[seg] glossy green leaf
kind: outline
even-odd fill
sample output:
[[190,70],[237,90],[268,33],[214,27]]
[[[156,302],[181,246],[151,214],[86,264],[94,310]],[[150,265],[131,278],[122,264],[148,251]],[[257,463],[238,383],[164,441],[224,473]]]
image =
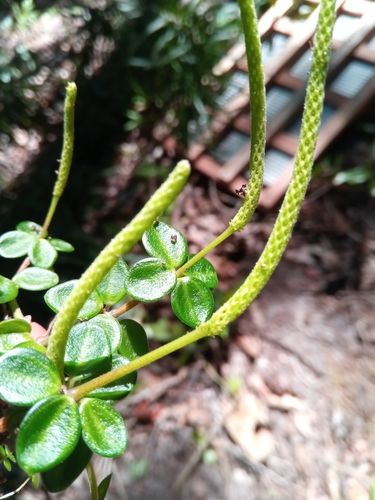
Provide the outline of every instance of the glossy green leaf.
[[130,270],[126,278],[125,283],[129,295],[135,299],[144,302],[152,302],[160,299],[172,291],[176,284],[177,279],[175,271],[170,269],[159,259],[150,258],[137,262]]
[[56,493],[64,490],[74,482],[83,471],[89,462],[92,456],[92,451],[87,446],[82,437],[81,436],[74,450],[66,459],[52,468],[42,473],[42,478],[44,485],[49,492]]
[[[55,312],[59,312],[61,309],[66,299],[73,289],[78,280],[71,280],[52,288],[45,294],[44,298],[48,306]],[[89,297],[79,313],[78,318],[84,319],[88,319],[99,313],[103,307],[102,301],[96,289]]]
[[74,247],[69,243],[63,240],[55,238],[49,238],[48,241],[57,251],[61,252],[65,252],[69,253],[74,251]]
[[185,237],[178,231],[166,223],[156,221],[143,235],[142,241],[147,253],[153,257],[161,259],[171,268],[175,268],[183,264],[186,260],[188,252],[188,246]]
[[120,354],[131,361],[149,352],[149,347],[146,333],[143,327],[137,322],[131,319],[126,319],[119,321],[123,332],[121,344],[119,348],[119,354]]
[[[95,397],[100,399],[107,400],[116,401],[125,397],[133,390],[136,383],[138,373],[134,372],[113,382],[101,388],[95,390],[87,394],[86,397]],[[112,358],[112,364],[110,370],[113,370],[129,363],[129,360],[119,355],[114,354]]]
[[27,333],[13,333],[9,334],[4,334],[0,335],[0,354],[4,354],[4,353],[25,342],[32,341],[31,335]]
[[36,239],[36,236],[20,231],[11,231],[3,234],[0,238],[0,256],[8,258],[14,258],[24,256],[27,254],[29,248]]
[[77,403],[71,397],[63,395],[57,395],[40,401],[29,410],[20,426],[16,441],[16,454],[18,463],[22,469],[29,473],[36,473],[48,470],[65,460],[74,450],[79,440],[81,428],[79,412]]
[[104,304],[108,306],[114,305],[118,302],[125,296],[127,292],[125,286],[125,279],[129,272],[129,268],[123,259],[119,259],[117,263],[113,267],[98,286],[97,289],[101,297]]
[[47,240],[43,239],[37,239],[30,247],[28,253],[31,263],[35,266],[40,268],[49,269],[54,264],[56,260],[58,255],[56,250]]
[[0,323],[0,335],[4,333],[30,333],[31,331],[31,325],[28,321],[21,319],[8,319],[10,320],[5,320],[1,322]]
[[9,302],[16,298],[18,294],[18,287],[10,280],[2,276],[0,276],[0,304],[4,303]]
[[83,322],[74,325],[69,334],[66,349],[64,361],[66,371],[69,375],[74,376],[82,374],[90,374],[95,373],[111,354],[111,346],[108,337],[102,328],[89,322]]
[[[30,221],[23,221],[19,223],[18,223],[16,227],[17,230],[25,232],[34,236],[38,236],[41,234],[42,230],[42,226],[34,222]],[[48,234],[48,232],[47,231],[44,235],[45,238]]]
[[57,274],[49,270],[36,267],[30,267],[13,276],[15,277],[11,280],[18,286],[23,289],[34,291],[44,290],[48,288],[52,287],[58,283],[59,279]]
[[114,457],[119,455],[125,451],[128,443],[128,434],[123,420],[120,414],[108,403],[95,398],[86,398],[81,401],[80,409],[82,430],[83,438],[89,448],[96,453],[105,457]]
[[98,500],[104,500],[110,484],[112,476],[112,473],[110,474],[104,478],[98,486]]
[[[218,280],[216,271],[213,265],[205,258],[202,258],[185,271],[184,276],[189,276],[193,278],[197,279],[203,282],[207,286],[211,289],[215,288],[218,284]],[[192,254],[188,256],[188,261],[192,259],[196,254]]]
[[202,323],[211,317],[214,306],[214,300],[210,289],[201,281],[187,276],[179,279],[177,284],[171,295],[171,302],[172,308],[177,317],[184,323],[191,327],[195,328],[198,324]]
[[120,324],[118,320],[112,316],[108,314],[99,314],[92,319],[86,324],[96,325],[102,328],[106,334],[110,344],[112,353],[116,352],[121,344],[122,338],[122,329]]
[[61,386],[60,376],[54,364],[46,357],[34,349],[15,348],[0,357],[0,398],[9,403],[20,406],[29,406],[34,404],[40,400],[59,393]]

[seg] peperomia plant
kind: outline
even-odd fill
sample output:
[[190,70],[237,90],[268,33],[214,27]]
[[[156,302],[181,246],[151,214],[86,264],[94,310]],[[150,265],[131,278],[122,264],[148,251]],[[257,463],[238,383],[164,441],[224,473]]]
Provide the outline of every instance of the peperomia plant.
[[[76,86],[68,83],[65,110],[64,142],[61,163],[49,211],[42,227],[28,220],[0,237],[0,254],[5,258],[26,257],[13,279],[0,277],[0,299],[6,315],[0,325],[0,397],[9,407],[0,427],[16,437],[16,461],[33,481],[40,472],[45,487],[53,493],[65,489],[87,468],[92,499],[104,499],[111,477],[97,485],[91,459],[93,452],[105,457],[116,457],[127,449],[128,435],[123,419],[112,405],[129,394],[136,383],[136,370],[201,338],[220,334],[227,324],[241,314],[262,289],[276,267],[286,247],[308,185],[324,97],[324,86],[335,14],[334,0],[322,0],[300,138],[293,177],[271,235],[255,267],[238,291],[215,313],[211,290],[218,284],[215,268],[203,257],[214,247],[247,224],[255,210],[262,186],[265,142],[265,93],[261,59],[261,49],[254,6],[251,0],[239,0],[247,49],[252,117],[252,130],[249,186],[242,207],[224,232],[197,255],[189,255],[187,242],[182,233],[157,219],[182,190],[190,171],[189,162],[181,161],[132,222],[110,242],[79,280],[59,284],[53,266],[59,251],[72,252],[72,245],[62,240],[48,237],[49,226],[68,177],[72,157],[74,133],[73,123]],[[150,353],[144,328],[137,322],[123,316],[140,302],[156,301],[171,293],[172,309],[180,320],[194,330]],[[45,302],[57,314],[47,331],[32,322],[30,316],[24,316],[17,302],[18,289],[47,290]],[[129,269],[123,257],[141,237],[149,257],[136,263]],[[8,447],[0,446],[0,459],[9,470],[14,458]],[[115,306],[127,296],[131,298],[123,304]]]

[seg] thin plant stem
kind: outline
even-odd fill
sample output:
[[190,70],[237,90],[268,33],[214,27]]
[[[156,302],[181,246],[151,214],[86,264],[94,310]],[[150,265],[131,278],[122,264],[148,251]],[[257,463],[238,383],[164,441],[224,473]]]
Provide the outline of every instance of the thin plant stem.
[[239,316],[249,305],[264,287],[278,264],[286,247],[299,212],[310,179],[324,98],[324,89],[329,57],[332,34],[335,16],[335,0],[322,0],[314,48],[313,57],[302,122],[301,138],[298,147],[292,179],[273,230],[263,252],[253,270],[243,284],[223,306],[216,311],[208,321],[200,325],[193,331],[119,368],[94,379],[67,392],[77,401],[93,390],[104,386],[175,351],[207,336],[214,336],[220,334],[228,324]]
[[140,301],[134,299],[115,309],[111,310],[108,314],[116,318],[127,312],[133,308],[140,304]]
[[1,500],[12,497],[13,496],[22,490],[30,480],[31,478],[32,477],[28,477],[17,489],[11,492],[1,496],[0,498]]
[[63,145],[60,166],[58,172],[58,176],[53,191],[51,203],[39,237],[40,238],[44,237],[49,227],[55,212],[56,208],[65,188],[69,175],[72,161],[74,144],[74,112],[77,93],[77,88],[75,83],[69,82],[66,88],[66,96],[64,110],[64,128]]
[[192,258],[185,263],[177,272],[177,277],[182,276],[186,270],[207,254],[207,253],[213,249],[221,243],[235,232],[232,227],[228,227],[225,231]]
[[99,495],[97,482],[95,473],[93,465],[91,461],[90,461],[86,467],[86,470],[88,478],[90,492],[90,496],[91,500],[99,500]]
[[8,302],[8,305],[12,313],[13,318],[23,319],[24,317],[24,316],[20,307],[16,299],[11,300],[13,301]]

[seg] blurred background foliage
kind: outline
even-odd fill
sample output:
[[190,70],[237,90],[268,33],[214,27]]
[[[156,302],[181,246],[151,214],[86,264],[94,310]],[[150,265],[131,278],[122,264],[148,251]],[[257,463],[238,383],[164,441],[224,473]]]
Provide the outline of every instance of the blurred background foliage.
[[[71,177],[51,229],[54,236],[65,238],[77,248],[73,255],[59,260],[55,267],[62,280],[78,277],[112,235],[130,219],[168,173],[171,165],[155,166],[151,178],[149,165],[156,164],[150,152],[156,147],[151,135],[154,126],[161,121],[174,128],[181,142],[187,141],[188,125],[191,120],[208,121],[207,109],[216,107],[215,96],[226,87],[227,76],[215,76],[211,70],[241,35],[238,5],[224,0],[77,0],[0,0],[0,231],[12,230],[18,221],[27,219],[42,223],[48,206],[62,144],[62,116],[66,81],[74,80],[79,88],[76,109],[76,143]],[[118,195],[116,204],[104,210],[108,217],[101,220],[99,226],[92,221],[106,204],[108,178],[114,178],[120,184],[124,163],[137,163],[123,189],[112,185]],[[10,276],[20,263],[14,262],[13,269],[3,269],[4,263],[0,261],[0,272]]]

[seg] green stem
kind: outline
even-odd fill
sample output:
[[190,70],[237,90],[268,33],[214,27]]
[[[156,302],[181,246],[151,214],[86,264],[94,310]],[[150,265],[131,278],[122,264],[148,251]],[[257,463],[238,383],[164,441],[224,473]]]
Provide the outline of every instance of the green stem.
[[90,493],[91,500],[99,500],[99,496],[97,482],[95,473],[94,468],[91,461],[90,461],[86,467],[86,470],[88,478]]
[[66,95],[64,111],[64,132],[63,145],[60,166],[58,172],[58,176],[54,188],[51,203],[39,238],[43,238],[49,227],[55,212],[59,200],[62,195],[66,185],[70,171],[73,153],[74,141],[74,110],[77,92],[77,88],[75,83],[71,82],[67,84],[66,91]]
[[251,125],[250,178],[248,189],[242,206],[236,215],[230,223],[230,227],[236,232],[242,230],[249,221],[255,211],[263,185],[264,163],[264,158],[266,138],[266,98],[261,50],[261,43],[258,30],[258,25],[254,0],[238,0],[245,39],[250,89]]
[[21,309],[20,308],[16,299],[14,299],[8,303],[10,309],[12,313],[13,318],[17,318],[22,319],[24,318],[24,316]]
[[293,228],[309,182],[320,123],[320,117],[323,106],[325,80],[328,64],[333,26],[335,17],[335,0],[322,0],[317,30],[310,76],[307,89],[305,108],[303,115],[301,137],[298,148],[293,176],[273,230],[263,252],[253,270],[243,284],[227,302],[206,322],[197,327],[197,329],[149,353],[126,365],[73,389],[69,393],[77,401],[93,390],[104,386],[138,369],[194,342],[207,336],[214,336],[220,334],[228,324],[239,316],[250,304],[266,284],[280,260],[289,240]]
[[210,244],[204,248],[191,259],[184,264],[177,272],[177,277],[182,276],[184,272],[213,249],[221,243],[235,232],[232,227],[228,227],[225,231],[214,240]]
[[63,307],[57,316],[50,339],[46,355],[55,363],[63,381],[64,356],[68,334],[74,323],[80,310],[90,295],[118,260],[118,256],[127,253],[142,236],[155,220],[174,200],[182,190],[190,173],[190,164],[186,161],[180,161],[168,178],[155,193],[140,212],[103,250],[82,276],[65,302]]

